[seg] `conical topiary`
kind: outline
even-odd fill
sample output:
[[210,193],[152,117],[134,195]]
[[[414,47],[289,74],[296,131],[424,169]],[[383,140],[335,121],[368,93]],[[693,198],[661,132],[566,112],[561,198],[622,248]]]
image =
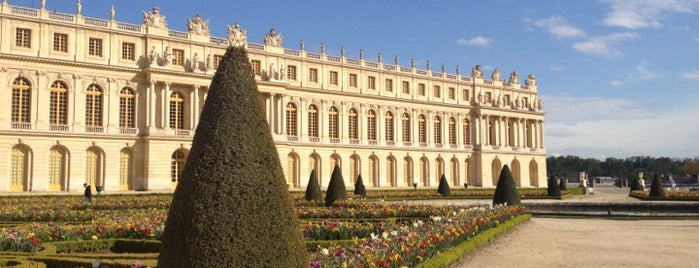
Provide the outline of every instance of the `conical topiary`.
[[501,171],[498,182],[495,192],[493,200],[493,205],[504,204],[509,206],[520,205],[520,200],[519,193],[517,189],[511,172],[508,165],[504,165]]
[[657,173],[656,173],[653,178],[650,190],[649,196],[658,197],[665,197],[665,194],[664,187]]
[[362,197],[366,196],[366,188],[364,184],[362,179],[361,174],[358,176],[354,186],[354,192],[353,192],[355,196],[362,196]]
[[643,184],[641,183],[641,179],[636,177],[633,177],[631,180],[630,187],[630,191],[644,190],[645,189]]
[[299,225],[277,151],[271,134],[246,50],[242,47],[229,47],[226,52],[212,80],[186,165],[174,194],[165,225],[158,260],[158,267],[308,267],[309,257]]
[[553,175],[549,177],[547,186],[548,186],[547,192],[547,196],[561,196],[561,190],[558,181],[558,179]]
[[569,190],[567,188],[567,180],[564,178],[560,178],[560,180],[559,187],[560,191],[565,191]]
[[309,178],[309,181],[306,189],[305,198],[308,201],[315,201],[319,203],[323,201],[323,197],[319,182],[318,181],[317,173],[315,169],[313,169]]
[[345,183],[338,165],[335,165],[331,177],[328,188],[326,192],[325,201],[325,206],[330,206],[337,201],[346,200],[347,198]]
[[441,175],[443,176],[441,176],[438,188],[438,193],[442,196],[449,196],[451,195],[450,191],[450,187],[448,182],[444,174]]

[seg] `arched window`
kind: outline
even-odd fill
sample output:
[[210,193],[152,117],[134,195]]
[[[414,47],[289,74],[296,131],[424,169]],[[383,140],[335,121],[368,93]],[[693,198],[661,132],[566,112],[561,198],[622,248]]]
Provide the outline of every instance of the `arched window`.
[[456,158],[452,158],[451,161],[450,166],[451,174],[450,174],[452,182],[452,185],[458,186],[460,181],[459,174],[459,166],[458,159]]
[[394,187],[397,186],[396,169],[396,160],[393,156],[389,156],[386,160],[387,165],[386,174],[387,180],[390,186]]
[[319,141],[317,138],[319,137],[318,124],[318,110],[316,106],[311,104],[308,108],[308,133],[309,137],[316,138],[315,140],[312,139],[311,141]]
[[177,150],[172,154],[171,159],[171,181],[174,185],[172,186],[176,186],[180,179],[187,159],[187,154],[185,150],[181,149]]
[[[99,86],[95,84],[90,84],[86,90],[85,109],[85,123],[87,127],[102,127],[103,109],[103,91]],[[92,129],[92,131],[96,131],[96,129]],[[87,129],[90,130],[90,128]]]
[[330,107],[328,114],[328,133],[329,137],[331,140],[331,142],[339,142],[339,115],[338,111],[336,107]]
[[471,139],[470,122],[468,118],[465,118],[463,121],[463,141],[464,145],[471,145]]
[[24,145],[19,145],[15,146],[11,149],[10,170],[10,191],[28,191],[29,159],[29,150]]
[[350,158],[350,181],[352,184],[356,183],[357,178],[360,174],[361,168],[359,155],[353,154]]
[[429,186],[429,162],[427,158],[424,157],[420,159],[420,178],[423,185],[424,186]]
[[68,94],[67,87],[64,83],[59,81],[54,81],[50,89],[50,113],[49,117],[50,127],[51,130],[60,130],[67,131],[67,117],[68,119],[67,110],[68,112],[67,105]]
[[286,105],[286,109],[285,114],[286,112],[286,135],[289,136],[297,136],[297,111],[296,106],[295,104],[290,102]]
[[318,178],[318,183],[323,186],[322,181],[322,176],[321,172],[322,172],[321,166],[321,162],[320,158],[318,154],[314,153],[315,154],[310,155],[308,160],[309,168],[309,173],[310,175],[310,171],[315,170]]
[[119,98],[120,102],[119,109],[119,127],[123,129],[130,129],[135,128],[135,98],[134,91],[130,88],[124,87],[119,92]]
[[67,158],[67,154],[63,147],[55,146],[50,149],[49,155],[48,168],[48,190],[65,190],[66,180]]
[[445,175],[444,168],[444,160],[441,158],[437,158],[435,162],[435,178],[436,180],[440,180],[442,175]]
[[170,107],[169,116],[170,114],[169,120],[169,124],[170,128],[178,130],[184,129],[184,99],[182,95],[178,92],[172,92],[169,99]]
[[404,182],[406,186],[412,186],[415,181],[414,182],[413,175],[413,163],[412,158],[406,156],[404,159],[403,164],[403,168],[404,172],[403,176],[405,181]]
[[442,144],[442,124],[441,119],[439,116],[435,116],[433,120],[433,135],[434,143],[437,144]]
[[294,188],[298,188],[300,183],[299,182],[299,165],[300,167],[299,158],[295,153],[290,153],[287,157],[288,164],[287,171],[287,184]]
[[103,179],[103,156],[102,151],[95,147],[91,147],[86,151],[85,160],[85,182],[93,186],[103,186]]
[[411,142],[411,121],[410,117],[407,113],[403,113],[401,120],[402,120],[402,138],[403,142]]
[[26,79],[22,78],[16,78],[12,85],[12,101],[11,120],[13,128],[18,128],[25,129],[30,127],[27,125],[23,125],[23,123],[28,124],[31,120],[31,85]]
[[374,111],[370,109],[367,113],[367,137],[369,141],[375,141],[377,140],[376,125],[376,115]]
[[394,138],[394,118],[392,113],[390,112],[386,112],[385,117],[385,137],[386,141],[391,143],[395,141]]
[[452,117],[450,117],[448,122],[449,140],[449,144],[452,145],[456,145],[456,123],[454,118]]
[[423,144],[427,143],[426,136],[426,120],[424,116],[422,115],[420,115],[418,119],[419,137],[419,143]]
[[376,187],[380,186],[379,183],[379,162],[378,158],[374,155],[373,155],[369,157],[369,186],[374,187]]
[[348,133],[349,139],[353,140],[357,140],[358,138],[358,116],[356,110],[353,108],[348,110]]
[[133,171],[134,171],[133,164],[133,152],[129,149],[121,149],[119,163],[119,186],[120,190],[134,190],[134,184],[133,180],[134,176]]

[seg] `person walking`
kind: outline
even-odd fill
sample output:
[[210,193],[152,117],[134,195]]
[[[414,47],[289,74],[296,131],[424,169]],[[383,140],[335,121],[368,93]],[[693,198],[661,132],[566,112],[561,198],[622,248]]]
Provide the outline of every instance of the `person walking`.
[[84,192],[84,202],[87,203],[91,203],[92,199],[92,194],[91,187],[89,184],[85,183],[83,185],[85,189]]

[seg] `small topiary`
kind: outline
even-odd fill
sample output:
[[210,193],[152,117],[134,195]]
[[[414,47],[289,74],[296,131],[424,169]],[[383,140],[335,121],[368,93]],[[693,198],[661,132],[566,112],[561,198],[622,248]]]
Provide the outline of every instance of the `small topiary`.
[[361,174],[358,176],[354,186],[354,192],[353,192],[355,196],[360,196],[365,197],[366,195],[366,188],[364,184],[362,179]]
[[338,165],[335,165],[331,177],[325,198],[325,205],[330,206],[337,201],[346,200],[347,198],[345,183]]
[[305,198],[308,201],[314,201],[314,200],[319,203],[322,202],[323,198],[322,191],[319,184],[316,171],[317,170],[313,169],[310,175],[308,184],[306,189]]
[[560,180],[559,187],[560,191],[564,191],[568,190],[567,187],[567,180],[565,178],[561,178]]
[[649,196],[658,197],[665,197],[665,194],[664,187],[657,173],[656,173],[653,178],[653,179],[650,190]]
[[549,177],[548,182],[547,196],[561,196],[561,190],[558,181],[558,179],[554,176],[553,175]]
[[644,185],[642,185],[641,180],[640,178],[634,177],[631,180],[630,187],[630,191],[644,190]]
[[504,204],[508,206],[513,206],[521,204],[520,200],[519,193],[517,189],[511,172],[508,165],[504,165],[501,171],[497,186],[495,192],[493,200],[493,205]]
[[450,187],[446,178],[444,174],[442,174],[437,192],[441,195],[444,196],[449,196],[451,195],[450,191]]

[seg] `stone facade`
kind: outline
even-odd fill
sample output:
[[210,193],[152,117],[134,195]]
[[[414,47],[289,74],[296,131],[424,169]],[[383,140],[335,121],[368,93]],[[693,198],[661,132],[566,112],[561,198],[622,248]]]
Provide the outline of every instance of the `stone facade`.
[[247,47],[269,123],[290,189],[305,189],[311,170],[317,168],[321,186],[326,187],[335,163],[340,164],[347,185],[352,185],[357,175],[361,174],[368,188],[378,188],[437,187],[441,174],[445,174],[452,186],[494,187],[502,165],[510,165],[518,187],[546,186],[546,157],[543,141],[543,113],[534,75],[528,75],[521,86],[517,72],[512,72],[508,80],[501,80],[499,69],[486,81],[478,64],[469,73],[437,71],[400,66],[397,59],[392,63],[366,61],[362,52],[355,58],[325,54],[324,46],[319,53],[283,48],[281,34],[271,29],[262,44],[250,42],[240,24],[228,25],[228,36],[224,38],[209,36],[209,23],[197,14],[190,18],[175,18],[187,22],[188,32],[171,30],[157,8],[143,13],[143,24],[134,24],[115,21],[113,7],[110,19],[84,17],[81,13],[67,14],[10,5],[5,0],[0,7],[0,89],[6,93],[0,96],[0,144],[6,153],[0,157],[0,192],[31,191],[79,192],[84,182],[103,186],[106,191],[150,190],[171,191],[177,184],[180,171],[184,165],[213,74],[228,45],[243,45]]

